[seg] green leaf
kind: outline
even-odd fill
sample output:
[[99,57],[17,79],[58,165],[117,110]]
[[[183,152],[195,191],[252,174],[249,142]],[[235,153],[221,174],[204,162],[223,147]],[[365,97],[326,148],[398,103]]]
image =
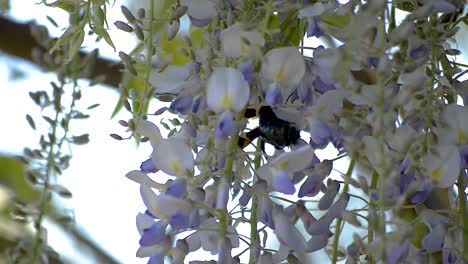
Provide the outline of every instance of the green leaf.
[[81,145],[87,144],[89,141],[89,134],[83,134],[83,135],[71,137],[73,138],[71,139],[74,144]]
[[74,56],[78,53],[84,40],[84,32],[85,31],[81,30],[73,38],[70,42],[69,44],[69,48],[67,56],[67,58],[65,61],[65,63],[67,63],[73,60]]
[[114,50],[115,52],[116,50],[116,49],[112,41],[112,40],[107,32],[103,27],[98,27],[94,26],[90,28],[92,29],[92,31],[103,38]]
[[331,26],[337,27],[340,28],[344,28],[349,22],[349,17],[346,15],[338,15],[336,14],[328,15],[325,14],[321,16],[322,22]]
[[44,0],[42,0],[42,3],[49,7],[57,7],[62,9],[68,12],[68,13],[72,13],[80,9],[84,4],[84,2],[75,0],[59,0],[53,3],[49,4]]
[[4,156],[0,156],[0,185],[4,186],[11,190],[15,197],[22,202],[27,203],[37,200],[40,196],[40,192],[34,188],[27,182],[26,177],[24,166],[18,159],[10,157]]
[[86,108],[89,109],[87,110],[93,109],[101,105],[98,103],[92,105]]
[[27,121],[33,130],[37,130],[36,129],[35,123],[32,117],[28,114],[26,116]]
[[[52,48],[49,52],[51,54],[56,50],[57,50],[61,47],[66,44],[66,42],[71,40],[75,36],[78,31],[84,31],[78,25],[74,25],[66,30],[62,36],[57,40]],[[81,47],[81,42],[80,45]]]

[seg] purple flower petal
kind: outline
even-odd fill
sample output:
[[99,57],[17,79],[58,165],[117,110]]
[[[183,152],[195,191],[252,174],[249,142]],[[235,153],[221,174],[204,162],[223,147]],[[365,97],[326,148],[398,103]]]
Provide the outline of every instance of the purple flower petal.
[[310,224],[306,230],[309,234],[313,236],[314,235],[329,234],[330,230],[330,226],[334,218],[328,215],[326,215],[324,216],[318,220]]
[[321,210],[327,210],[332,204],[340,188],[340,184],[338,182],[333,180],[334,181],[329,181],[328,186],[327,192],[321,198],[318,204],[318,208]]
[[247,61],[239,63],[237,67],[237,68],[243,75],[245,80],[251,85],[254,78],[253,67],[253,61],[251,60],[247,60]]
[[173,181],[172,181],[167,189],[165,193],[168,195],[175,196],[173,197],[181,198],[185,195],[187,191],[187,187],[184,181],[180,180],[181,179],[177,179]]
[[400,164],[399,167],[400,175],[400,179],[399,184],[400,194],[403,194],[407,189],[409,185],[413,180],[415,174],[413,170],[412,170],[408,172],[407,170],[409,166],[411,163],[410,158],[406,157]]
[[301,99],[301,102],[306,106],[311,106],[313,103],[313,94],[312,90],[313,90],[309,82],[307,82],[303,81],[299,87],[298,92]]
[[180,95],[171,103],[170,108],[171,109],[176,112],[184,115],[188,113],[192,108],[193,97],[192,96],[184,95]]
[[443,249],[442,253],[443,255],[443,264],[455,264],[457,262],[458,256],[458,255],[450,250],[446,249]]
[[295,186],[292,182],[290,177],[287,173],[283,171],[279,171],[274,177],[273,186],[275,190],[284,194],[288,194],[291,195],[295,193]]
[[216,208],[220,209],[227,208],[227,206],[229,198],[229,185],[224,181],[226,180],[221,180],[221,181],[218,185],[217,189]]
[[139,242],[141,246],[151,246],[159,243],[165,240],[166,236],[165,232],[166,228],[165,226],[161,225],[162,224],[158,221],[153,224],[150,228],[144,230],[141,238]]
[[273,83],[267,92],[265,100],[266,103],[272,106],[275,106],[282,103],[283,101],[283,96],[281,90],[278,83]]
[[317,37],[317,38],[321,37],[324,33],[323,31],[318,24],[320,20],[320,16],[314,16],[310,21],[309,19],[307,31],[307,36],[308,38],[313,37]]
[[239,204],[244,207],[248,204],[252,196],[252,194],[250,192],[244,191],[240,198],[239,199]]
[[296,228],[293,223],[290,222],[288,217],[280,210],[274,210],[273,218],[274,220],[274,229],[278,239],[282,244],[288,247],[293,250],[304,251],[306,248],[306,242],[304,238],[300,232]]
[[173,230],[176,231],[185,229],[189,227],[190,226],[189,217],[187,214],[180,213],[176,213],[176,214],[172,216],[170,220],[170,224]]
[[332,205],[328,211],[331,217],[336,218],[341,217],[341,213],[345,210],[350,198],[349,194],[345,192],[343,193],[342,193],[340,197],[336,203]]
[[325,123],[318,119],[317,119],[312,122],[311,121],[310,134],[311,138],[310,143],[314,148],[322,149],[326,147],[330,141],[331,138],[333,137],[331,128]]
[[379,62],[379,58],[377,57],[368,57],[367,59],[367,63],[369,67],[373,67],[375,68],[377,67]]
[[192,111],[193,113],[197,113],[199,111],[202,100],[201,101],[202,97],[203,96],[198,95],[193,98],[192,109]]
[[141,163],[140,168],[141,171],[145,173],[154,173],[159,171],[159,170],[154,163],[152,159],[149,159]]
[[226,238],[225,238],[221,240],[219,252],[218,263],[234,263],[231,256],[232,246],[230,240]]
[[[464,144],[460,146],[459,145],[460,159],[461,160],[460,165],[461,169],[464,169],[468,167],[468,144]],[[468,100],[467,101],[468,103]]]
[[347,251],[348,255],[354,258],[355,258],[359,256],[360,248],[356,243],[352,243],[347,247]]
[[234,135],[238,130],[237,125],[234,119],[233,115],[230,111],[226,111],[224,112],[223,112],[220,118],[220,120],[215,130],[215,136],[219,138],[223,138]]
[[160,255],[156,255],[151,257],[150,258],[148,262],[148,264],[164,264],[164,256]]
[[211,18],[201,19],[197,19],[191,16],[189,16],[190,21],[193,26],[198,27],[203,27],[209,24],[211,20]]
[[429,50],[426,45],[423,44],[419,46],[410,50],[409,53],[410,57],[411,57],[414,59],[418,59],[423,58],[429,55]]
[[326,91],[336,90],[336,88],[333,82],[332,81],[328,81],[328,82],[323,79],[319,77],[313,82],[313,85],[318,92],[322,94],[328,92]]
[[301,186],[298,193],[298,197],[301,198],[305,196],[312,197],[316,196],[319,193],[322,186],[322,182],[321,178],[314,175],[310,175],[312,176],[308,176],[308,177]]
[[443,246],[445,238],[445,235],[447,231],[446,226],[443,224],[439,224],[428,234],[422,239],[422,248],[424,248],[427,252],[432,253],[437,252],[441,250]]
[[393,247],[392,248],[389,253],[386,257],[386,262],[390,264],[394,264],[399,263],[405,260],[408,254],[409,250],[409,244],[406,240],[403,244],[399,244]]
[[260,198],[259,201],[257,212],[258,221],[273,229],[274,228],[273,217],[273,206],[274,206],[271,200],[267,198]]
[[426,182],[422,185],[423,190],[417,191],[411,196],[411,202],[412,204],[416,204],[424,202],[429,196],[431,191],[431,187],[430,183]]
[[328,243],[329,236],[327,235],[329,234],[320,234],[322,235],[318,235],[312,236],[312,237],[307,243],[307,247],[306,251],[307,253],[314,252],[321,249],[325,248]]

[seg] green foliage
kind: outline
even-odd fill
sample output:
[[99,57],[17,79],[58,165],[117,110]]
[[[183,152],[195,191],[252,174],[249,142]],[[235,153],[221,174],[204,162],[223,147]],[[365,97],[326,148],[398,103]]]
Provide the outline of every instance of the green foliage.
[[13,193],[14,193],[17,199],[22,202],[27,203],[37,200],[40,196],[40,192],[36,189],[32,187],[30,183],[26,179],[26,174],[25,169],[23,164],[20,160],[13,158],[5,156],[0,156],[0,185],[1,185],[9,189]]

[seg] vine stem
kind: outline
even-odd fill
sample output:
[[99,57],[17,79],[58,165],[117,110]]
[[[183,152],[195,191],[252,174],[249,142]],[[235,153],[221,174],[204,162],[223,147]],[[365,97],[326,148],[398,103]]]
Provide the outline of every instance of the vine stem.
[[[237,147],[237,143],[239,139],[239,136],[236,132],[231,138],[229,142],[228,153],[227,158],[226,156],[225,170],[225,174],[224,176],[228,185],[231,185],[232,181],[232,171],[234,158],[234,154]],[[226,208],[222,210],[220,218],[220,225],[221,227],[219,231],[220,237],[220,238],[224,238],[227,237],[228,223],[228,213],[227,208]],[[229,190],[230,188],[232,186],[229,186]]]
[[[377,101],[377,109],[380,125],[378,132],[378,136],[380,141],[379,148],[380,155],[379,156],[379,166],[381,169],[380,174],[375,171],[378,176],[378,194],[379,192],[378,206],[379,210],[377,230],[379,234],[380,243],[379,244],[379,253],[381,261],[385,261],[385,253],[386,255],[385,247],[386,241],[385,237],[386,231],[385,208],[385,179],[387,172],[388,174],[387,165],[385,159],[385,150],[384,148],[385,144],[383,132],[385,125],[384,119],[385,117],[384,105],[385,101],[385,87],[384,80],[381,74],[377,73],[377,83],[379,94]],[[385,4],[380,15],[380,23],[379,23],[381,35],[379,51],[381,56],[385,55],[386,32],[385,27],[385,22],[386,6]]]
[[[374,221],[370,214],[370,210],[375,210],[375,203],[372,198],[369,198],[369,212],[368,231],[368,236],[367,234],[368,241],[368,245],[369,245],[373,242],[374,236],[374,226],[373,221]],[[371,178],[370,190],[375,190],[377,185],[377,181],[378,175],[374,168]],[[368,263],[372,264],[375,263],[374,258],[368,254]]]
[[[53,142],[51,139],[48,155],[45,177],[43,188],[39,202],[39,213],[37,218],[34,223],[35,228],[37,233],[35,238],[31,260],[31,264],[36,264],[40,253],[40,249],[42,244],[41,231],[42,223],[47,207],[47,203],[49,195],[49,189],[51,174],[53,173],[55,162],[54,148],[56,139],[55,136],[57,132],[57,125],[59,117],[60,112],[56,110],[54,121],[55,121],[52,128]],[[61,95],[59,98],[55,98],[55,100],[61,100]]]
[[150,2],[149,13],[149,18],[148,22],[149,24],[149,28],[148,37],[146,45],[147,46],[146,61],[145,60],[146,65],[147,73],[146,71],[144,86],[143,94],[144,96],[139,106],[137,114],[137,118],[140,119],[143,113],[146,102],[148,100],[147,92],[150,86],[149,81],[151,73],[152,66],[153,46],[153,38],[154,32],[153,23],[155,20],[154,14],[155,8],[155,0],[151,0],[153,1],[148,1]]
[[[256,247],[258,242],[257,239],[258,232],[257,227],[257,216],[258,198],[254,190],[252,197],[252,204],[250,218],[250,237],[251,241],[250,245],[249,264],[255,264],[256,262],[255,247]],[[261,157],[262,159],[261,148],[262,140],[259,138],[257,141],[257,151],[255,155],[254,163],[255,169],[256,170],[260,167]],[[255,180],[255,175],[254,178]]]
[[[462,228],[463,249],[468,249],[468,219],[466,213],[466,198],[465,187],[463,183],[463,181],[464,171],[462,170],[459,174],[457,182],[458,188],[459,211],[460,219],[460,224]],[[467,250],[463,250],[462,252],[464,260],[468,260],[468,252]]]
[[[338,255],[338,251],[339,239],[341,234],[343,222],[343,218],[338,218],[336,224],[335,234],[333,244],[332,263],[337,263]],[[345,175],[346,179],[343,190],[343,192],[347,192],[349,189],[349,180],[353,171],[355,162],[354,158],[353,160],[352,158],[349,164],[348,169]]]

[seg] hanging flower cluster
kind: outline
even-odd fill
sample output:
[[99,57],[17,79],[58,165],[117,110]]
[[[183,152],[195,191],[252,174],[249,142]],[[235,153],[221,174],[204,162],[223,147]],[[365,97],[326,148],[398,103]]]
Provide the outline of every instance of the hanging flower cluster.
[[[352,1],[342,4],[335,1],[246,1],[189,0],[185,1],[151,1],[150,8],[138,10],[137,19],[127,8],[121,8],[130,25],[144,30],[143,35],[135,31],[147,50],[134,58],[124,54],[124,64],[132,75],[144,81],[144,89],[132,89],[127,96],[133,100],[133,109],[125,102],[135,117],[126,123],[136,139],[150,142],[153,149],[139,169],[128,173],[127,177],[141,185],[141,196],[148,210],[137,215],[137,226],[141,236],[137,257],[150,257],[149,263],[183,263],[191,253],[201,249],[215,255],[219,263],[296,263],[304,254],[327,249],[333,263],[343,259],[348,263],[429,263],[430,259],[442,263],[465,263],[468,259],[468,225],[466,203],[468,148],[468,111],[459,98],[467,99],[468,83],[464,79],[466,65],[458,63],[455,36],[467,19],[463,14],[463,1],[452,0],[384,1]],[[152,96],[171,104],[155,112],[157,116],[167,111],[178,117],[171,120],[172,127],[161,121],[170,134],[164,137],[145,109]],[[330,178],[336,159],[349,158],[349,170],[338,178]],[[331,145],[339,151],[338,157],[320,160],[315,151]],[[303,44],[303,35],[323,38],[326,46],[310,47]],[[190,32],[178,32],[182,16],[189,16]],[[339,237],[349,224],[357,231],[344,242]],[[259,128],[252,127],[248,118],[253,111],[259,114]],[[162,183],[159,171],[170,176],[170,180]],[[311,58],[303,56],[305,50],[313,50]],[[274,145],[273,152],[264,145]],[[397,22],[396,15],[404,18]]]

